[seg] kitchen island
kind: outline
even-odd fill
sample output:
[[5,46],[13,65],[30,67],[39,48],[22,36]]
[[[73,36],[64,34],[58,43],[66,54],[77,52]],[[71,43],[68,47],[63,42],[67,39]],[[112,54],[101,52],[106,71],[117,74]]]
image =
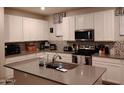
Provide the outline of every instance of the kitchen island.
[[4,66],[13,69],[14,71],[15,85],[57,85],[87,85],[102,84],[102,82],[101,78],[103,74],[106,70],[105,68],[101,68],[92,66],[84,65],[80,65],[72,69],[70,69],[66,72],[62,72],[58,71],[55,69],[48,68],[40,66],[39,65],[39,59],[32,59],[30,60],[22,61],[9,64],[7,64]]

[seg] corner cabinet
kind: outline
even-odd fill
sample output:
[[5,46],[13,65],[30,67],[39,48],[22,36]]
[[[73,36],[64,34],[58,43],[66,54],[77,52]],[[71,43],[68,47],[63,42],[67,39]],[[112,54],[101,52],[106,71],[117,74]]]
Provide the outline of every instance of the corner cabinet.
[[90,14],[85,14],[76,16],[76,30],[85,29],[93,29],[94,27],[94,14],[92,13],[88,13]]
[[48,23],[44,21],[36,19],[29,18],[23,17],[23,27],[24,37],[24,41],[31,41],[44,40],[48,40]]
[[114,10],[109,10],[105,11],[99,12],[94,13],[94,23],[95,37],[95,41],[115,41],[115,28],[114,30],[115,26],[115,17]]
[[24,40],[23,37],[22,23],[23,19],[22,21],[22,17],[18,16],[9,15],[5,15],[5,42],[14,42],[23,41]]
[[103,67],[107,69],[107,71],[103,74],[102,79],[104,81],[105,81],[118,84],[122,84],[122,78],[123,80],[122,74],[124,74],[122,71],[122,60],[109,58],[94,57],[92,57],[92,61],[93,59],[92,64],[94,66]]
[[71,16],[73,17],[64,17],[63,20],[62,27],[63,29],[62,28],[63,32],[63,40],[66,40],[71,41],[75,40],[75,16]]

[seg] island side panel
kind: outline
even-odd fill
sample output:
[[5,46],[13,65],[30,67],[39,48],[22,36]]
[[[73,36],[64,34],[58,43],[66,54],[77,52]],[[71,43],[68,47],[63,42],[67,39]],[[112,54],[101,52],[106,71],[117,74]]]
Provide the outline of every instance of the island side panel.
[[29,74],[25,73],[20,71],[14,70],[14,73],[15,83],[13,84],[18,85],[61,85],[61,84],[56,82],[45,79],[39,77]]

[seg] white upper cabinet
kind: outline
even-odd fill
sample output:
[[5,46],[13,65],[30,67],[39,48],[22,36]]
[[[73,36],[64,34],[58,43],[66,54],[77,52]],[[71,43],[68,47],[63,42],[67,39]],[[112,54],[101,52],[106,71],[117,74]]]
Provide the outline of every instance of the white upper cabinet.
[[43,40],[47,40],[48,38],[48,23],[44,21],[36,19],[29,18],[25,18],[24,16],[23,21],[23,25],[24,39],[26,41],[32,41]]
[[115,41],[115,35],[114,37],[115,33],[115,29],[114,31],[115,22],[114,24],[115,20],[113,19],[115,19],[114,10],[108,10],[106,11],[98,12],[94,14],[94,25],[95,29],[94,27],[95,33],[95,41]]
[[62,28],[63,32],[63,40],[67,40],[72,41],[70,40],[75,40],[74,36],[75,32],[75,17],[73,16],[71,17],[64,17],[63,20],[62,26],[63,30]]
[[18,16],[9,15],[5,15],[5,42],[16,42],[23,41],[23,37],[22,24],[22,17]]
[[114,37],[115,33],[115,28],[114,30],[115,24],[115,15],[114,10],[107,10],[109,11],[105,11],[104,16],[104,40],[107,41],[115,41],[115,35]]
[[120,16],[120,35],[124,35],[124,16]]
[[85,29],[93,29],[94,27],[93,19],[94,15],[95,14],[90,13],[89,14],[85,14],[76,16],[76,30]]
[[94,28],[95,32],[94,30],[95,41],[103,41],[104,39],[104,12],[97,12],[99,13],[95,13],[94,16]]
[[28,41],[33,41],[44,40],[48,40],[48,22],[43,20],[41,20],[30,18],[18,16],[9,15],[5,15],[5,42],[13,42]]
[[54,24],[55,34],[57,37],[63,36],[63,34],[62,30],[63,32],[62,27],[62,23],[57,23],[59,24]]
[[43,28],[42,33],[42,38],[43,36],[42,40],[49,40],[49,33],[48,22],[47,21],[43,21],[41,22],[43,27],[42,30]]

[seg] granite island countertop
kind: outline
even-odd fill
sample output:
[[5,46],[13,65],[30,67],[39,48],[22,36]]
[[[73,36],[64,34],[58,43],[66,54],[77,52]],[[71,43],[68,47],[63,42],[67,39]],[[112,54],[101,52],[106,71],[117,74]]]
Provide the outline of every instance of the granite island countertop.
[[92,55],[95,57],[99,57],[108,58],[117,59],[124,60],[124,56],[118,55],[109,55],[96,53],[97,54]]
[[107,70],[105,68],[101,68],[87,65],[80,65],[73,69],[69,70],[66,72],[62,72],[55,70],[57,69],[52,69],[39,66],[39,62],[38,59],[32,59],[30,60],[29,60],[13,63],[5,65],[5,67],[6,67],[16,70],[26,73],[43,78],[57,82],[62,84],[71,85],[90,85],[95,84],[96,81],[100,78],[101,78],[102,74]]

